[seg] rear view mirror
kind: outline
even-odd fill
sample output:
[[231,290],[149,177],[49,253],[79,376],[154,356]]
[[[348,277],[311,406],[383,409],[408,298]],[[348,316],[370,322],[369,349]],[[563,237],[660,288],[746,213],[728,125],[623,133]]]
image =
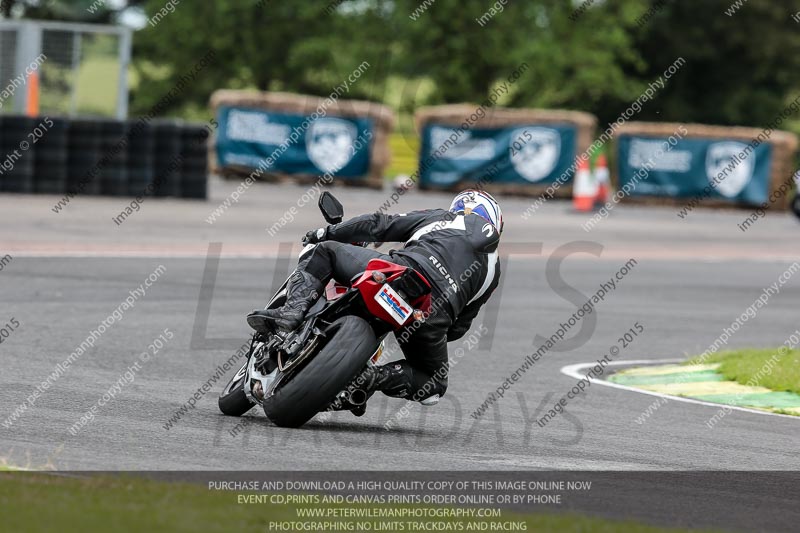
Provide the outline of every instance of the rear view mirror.
[[344,213],[342,204],[329,192],[325,190],[320,197],[318,205],[326,221],[330,224],[336,224],[342,221]]

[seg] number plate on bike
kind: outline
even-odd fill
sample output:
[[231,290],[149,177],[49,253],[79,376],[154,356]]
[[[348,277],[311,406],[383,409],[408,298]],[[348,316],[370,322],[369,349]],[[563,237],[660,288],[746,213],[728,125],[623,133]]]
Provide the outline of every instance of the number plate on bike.
[[412,309],[410,305],[393,289],[388,284],[384,284],[374,298],[384,310],[386,310],[399,325],[403,325],[412,313]]

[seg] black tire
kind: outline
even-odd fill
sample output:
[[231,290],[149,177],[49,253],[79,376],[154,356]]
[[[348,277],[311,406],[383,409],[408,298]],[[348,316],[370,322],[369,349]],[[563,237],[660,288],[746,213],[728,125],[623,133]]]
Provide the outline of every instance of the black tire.
[[331,403],[339,392],[343,390],[362,370],[377,347],[377,342],[374,332],[367,322],[361,318],[353,316],[346,316],[335,321],[333,325],[338,328],[333,337],[307,365],[295,376],[263,402],[265,414],[275,424],[282,427],[300,427]]
[[[241,368],[226,386],[218,400],[218,404],[221,412],[228,416],[241,416],[247,412],[256,405],[249,399],[244,391],[244,385],[246,376],[237,379],[242,370]],[[242,368],[247,366],[248,362],[246,360]]]
[[794,214],[800,219],[800,191],[799,189],[797,193],[796,193],[792,203],[791,208]]

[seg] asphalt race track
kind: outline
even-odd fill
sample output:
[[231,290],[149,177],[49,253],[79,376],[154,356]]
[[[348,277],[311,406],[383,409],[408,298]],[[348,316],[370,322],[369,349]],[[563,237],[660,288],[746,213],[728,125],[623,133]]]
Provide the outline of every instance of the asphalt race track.
[[[51,211],[56,196],[0,196],[0,254],[14,258],[0,270],[0,326],[14,318],[21,324],[1,344],[0,421],[4,421],[67,356],[161,264],[164,274],[10,426],[0,426],[0,455],[15,464],[71,470],[553,470],[800,470],[800,420],[733,411],[711,429],[705,425],[714,408],[670,401],[642,423],[635,421],[654,401],[654,397],[595,385],[567,405],[566,412],[540,428],[535,421],[576,383],[559,369],[599,359],[638,321],[645,331],[614,360],[661,359],[701,353],[800,256],[800,224],[788,214],[770,214],[743,233],[737,226],[749,213],[698,211],[681,220],[675,207],[620,206],[588,233],[580,226],[588,217],[572,213],[567,202],[549,202],[527,221],[520,216],[531,202],[520,198],[503,200],[506,231],[502,246],[509,256],[504,268],[501,291],[473,323],[473,331],[488,330],[477,343],[452,342],[451,353],[462,354],[451,372],[449,392],[436,408],[412,407],[407,416],[394,417],[405,402],[376,396],[362,419],[343,412],[293,431],[274,427],[254,408],[244,422],[219,414],[216,396],[233,369],[167,430],[164,426],[250,335],[243,316],[266,301],[272,285],[286,277],[304,232],[323,224],[314,202],[298,208],[293,220],[272,237],[266,232],[305,191],[304,186],[255,184],[211,225],[205,220],[237,184],[214,182],[208,203],[148,198],[120,227],[111,220],[128,205],[125,198],[75,198],[61,214]],[[778,346],[800,326],[800,272],[730,338],[728,347]],[[631,258],[637,262],[587,319],[543,357],[478,420],[469,415],[535,350],[534,336],[549,336]],[[73,435],[69,431],[166,328],[175,335],[96,413],[96,417]],[[388,192],[335,188],[349,215],[375,210],[386,200]],[[450,195],[412,192],[401,198],[391,211],[448,206]],[[398,420],[390,431],[383,428],[388,419]],[[291,450],[278,456],[272,449]]]

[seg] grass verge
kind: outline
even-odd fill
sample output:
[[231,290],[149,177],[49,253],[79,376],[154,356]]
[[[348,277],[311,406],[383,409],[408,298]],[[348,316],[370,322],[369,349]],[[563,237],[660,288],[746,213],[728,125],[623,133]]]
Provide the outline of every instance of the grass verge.
[[[6,531],[47,532],[57,530],[63,533],[104,531],[127,532],[195,532],[271,531],[270,522],[303,522],[322,519],[298,518],[297,508],[317,508],[321,505],[291,506],[265,503],[253,504],[238,504],[237,493],[209,491],[203,486],[180,483],[168,483],[128,476],[67,477],[56,474],[1,472],[0,477],[0,508],[5,509],[2,529]],[[563,514],[521,514],[502,511],[502,518],[447,519],[452,523],[469,521],[476,523],[495,521],[524,523],[527,531],[541,531],[657,533],[676,532],[680,530],[659,528],[634,523]],[[321,504],[325,508],[363,509],[367,508],[410,507],[348,504]],[[397,526],[397,530],[411,531],[408,527]]]
[[[707,357],[702,362],[706,364],[715,363],[721,364],[717,370],[725,379],[746,385],[750,380],[756,380],[760,386],[776,391],[786,391],[800,394],[800,350],[790,350],[782,352],[780,347],[772,349],[746,349],[722,352]],[[699,363],[698,358],[694,358],[684,363],[688,365]]]

